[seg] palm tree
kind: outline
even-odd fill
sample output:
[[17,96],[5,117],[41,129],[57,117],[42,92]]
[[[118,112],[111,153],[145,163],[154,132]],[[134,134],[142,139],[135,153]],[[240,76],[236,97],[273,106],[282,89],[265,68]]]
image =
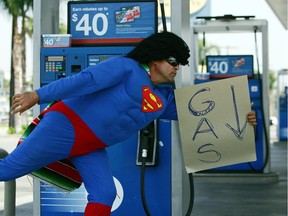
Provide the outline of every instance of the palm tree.
[[219,46],[218,46],[214,44],[209,44],[204,46],[203,42],[199,38],[198,43],[199,48],[198,59],[199,60],[198,64],[201,65],[201,73],[203,73],[205,65],[206,65],[206,58],[205,60],[206,55],[220,55],[220,50]]
[[[203,58],[202,54],[204,51],[205,55],[211,54],[210,55],[214,54],[219,55],[220,55],[221,51],[220,52],[220,48],[219,46],[214,44],[209,44],[208,42],[208,46],[206,43],[205,48],[202,41],[202,40],[199,39],[198,41],[199,49],[198,60],[199,58],[199,64],[200,64],[204,61],[206,60],[204,59]],[[206,50],[203,50],[204,49]]]
[[[26,33],[26,25],[27,13],[29,9],[33,6],[33,0],[0,0],[0,3],[8,12],[12,17],[12,40],[11,47],[12,53],[11,57],[10,78],[10,105],[11,107],[12,97],[16,92],[21,92],[22,88],[26,86],[26,47],[25,43],[26,43],[25,37]],[[9,119],[9,128],[15,129],[15,116],[10,114]],[[18,24],[18,18],[22,19],[21,31],[19,31]]]

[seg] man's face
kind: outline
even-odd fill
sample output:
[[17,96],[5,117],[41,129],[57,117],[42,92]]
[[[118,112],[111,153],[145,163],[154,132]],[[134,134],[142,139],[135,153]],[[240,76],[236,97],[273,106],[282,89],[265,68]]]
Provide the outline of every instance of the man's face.
[[180,67],[176,60],[174,58],[174,61],[171,61],[171,59],[166,59],[168,60],[164,60],[154,61],[152,67],[150,67],[151,79],[154,84],[167,83],[171,83],[173,82],[179,68]]

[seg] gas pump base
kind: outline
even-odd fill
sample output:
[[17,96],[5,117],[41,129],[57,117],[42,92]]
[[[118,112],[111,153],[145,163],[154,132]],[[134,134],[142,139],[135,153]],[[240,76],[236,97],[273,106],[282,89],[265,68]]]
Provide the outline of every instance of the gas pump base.
[[279,174],[277,173],[272,172],[270,173],[212,173],[206,174],[208,173],[202,174],[194,174],[194,182],[197,183],[234,183],[261,184],[265,184],[278,183],[279,179]]

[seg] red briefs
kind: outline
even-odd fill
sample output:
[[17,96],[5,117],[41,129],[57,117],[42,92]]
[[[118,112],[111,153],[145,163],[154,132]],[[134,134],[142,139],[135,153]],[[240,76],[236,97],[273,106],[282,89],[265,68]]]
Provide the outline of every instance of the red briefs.
[[69,157],[77,156],[82,155],[107,147],[107,145],[101,141],[85,123],[75,112],[68,107],[61,101],[59,101],[51,107],[50,108],[47,112],[54,111],[61,113],[67,117],[73,126],[75,133],[75,140],[71,151],[69,155]]

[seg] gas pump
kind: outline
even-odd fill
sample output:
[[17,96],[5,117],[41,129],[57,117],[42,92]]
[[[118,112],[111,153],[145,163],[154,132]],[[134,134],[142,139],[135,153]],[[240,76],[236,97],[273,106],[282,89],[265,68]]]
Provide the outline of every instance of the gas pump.
[[[99,63],[112,56],[119,55],[125,56],[139,41],[157,31],[157,0],[116,1],[103,1],[74,1],[68,2],[68,35],[43,35],[43,41],[46,46],[41,48],[40,67],[40,85],[43,86],[58,79],[76,74],[85,68]],[[172,124],[169,120],[159,119],[148,128],[132,136],[126,141],[107,148],[117,193],[112,209],[111,215],[115,216],[132,215],[146,215],[141,202],[140,183],[140,168],[143,164],[139,156],[142,152],[141,143],[146,140],[148,144],[148,156],[145,162],[147,166],[145,174],[145,194],[151,215],[172,215],[174,210],[172,197],[176,195],[172,188],[175,183],[182,188],[182,176],[173,176],[173,167],[178,163],[182,163],[181,159],[173,162],[172,149]],[[40,210],[41,216],[83,215],[87,196],[84,186],[68,194],[41,182],[40,187]],[[59,45],[59,40],[71,37],[67,47]],[[183,207],[182,199],[178,201],[176,208]],[[48,37],[51,40],[46,44]],[[182,190],[178,190],[181,195],[182,197]]]
[[288,121],[287,123],[288,115],[287,116],[288,108],[288,88],[287,81],[288,73],[288,69],[283,69],[278,72],[277,83],[277,91],[278,107],[277,105],[278,111],[278,131],[279,141],[287,141],[288,139]]
[[[193,26],[194,45],[197,54],[198,44],[198,34],[203,34],[203,44],[205,44],[205,38],[208,33],[227,33],[250,32],[255,35],[255,45],[257,51],[257,40],[256,33],[262,33],[262,68],[259,68],[259,62],[257,52],[255,58],[252,54],[246,55],[209,55],[205,56],[205,53],[201,53],[206,60],[207,73],[197,73],[198,61],[196,53],[195,56],[194,68],[195,76],[194,84],[204,82],[240,75],[248,75],[249,90],[251,100],[254,104],[252,109],[256,111],[257,117],[257,126],[255,129],[255,136],[257,160],[254,162],[237,164],[235,165],[227,166],[205,171],[204,172],[248,172],[264,173],[269,171],[269,166],[267,166],[269,162],[269,123],[267,122],[269,118],[268,93],[269,88],[268,63],[268,38],[267,31],[268,25],[266,20],[258,20],[251,16],[240,16],[224,15],[226,16],[214,17],[198,17]],[[254,75],[254,62],[258,63],[257,64],[258,73]],[[260,70],[262,74],[259,73]]]

